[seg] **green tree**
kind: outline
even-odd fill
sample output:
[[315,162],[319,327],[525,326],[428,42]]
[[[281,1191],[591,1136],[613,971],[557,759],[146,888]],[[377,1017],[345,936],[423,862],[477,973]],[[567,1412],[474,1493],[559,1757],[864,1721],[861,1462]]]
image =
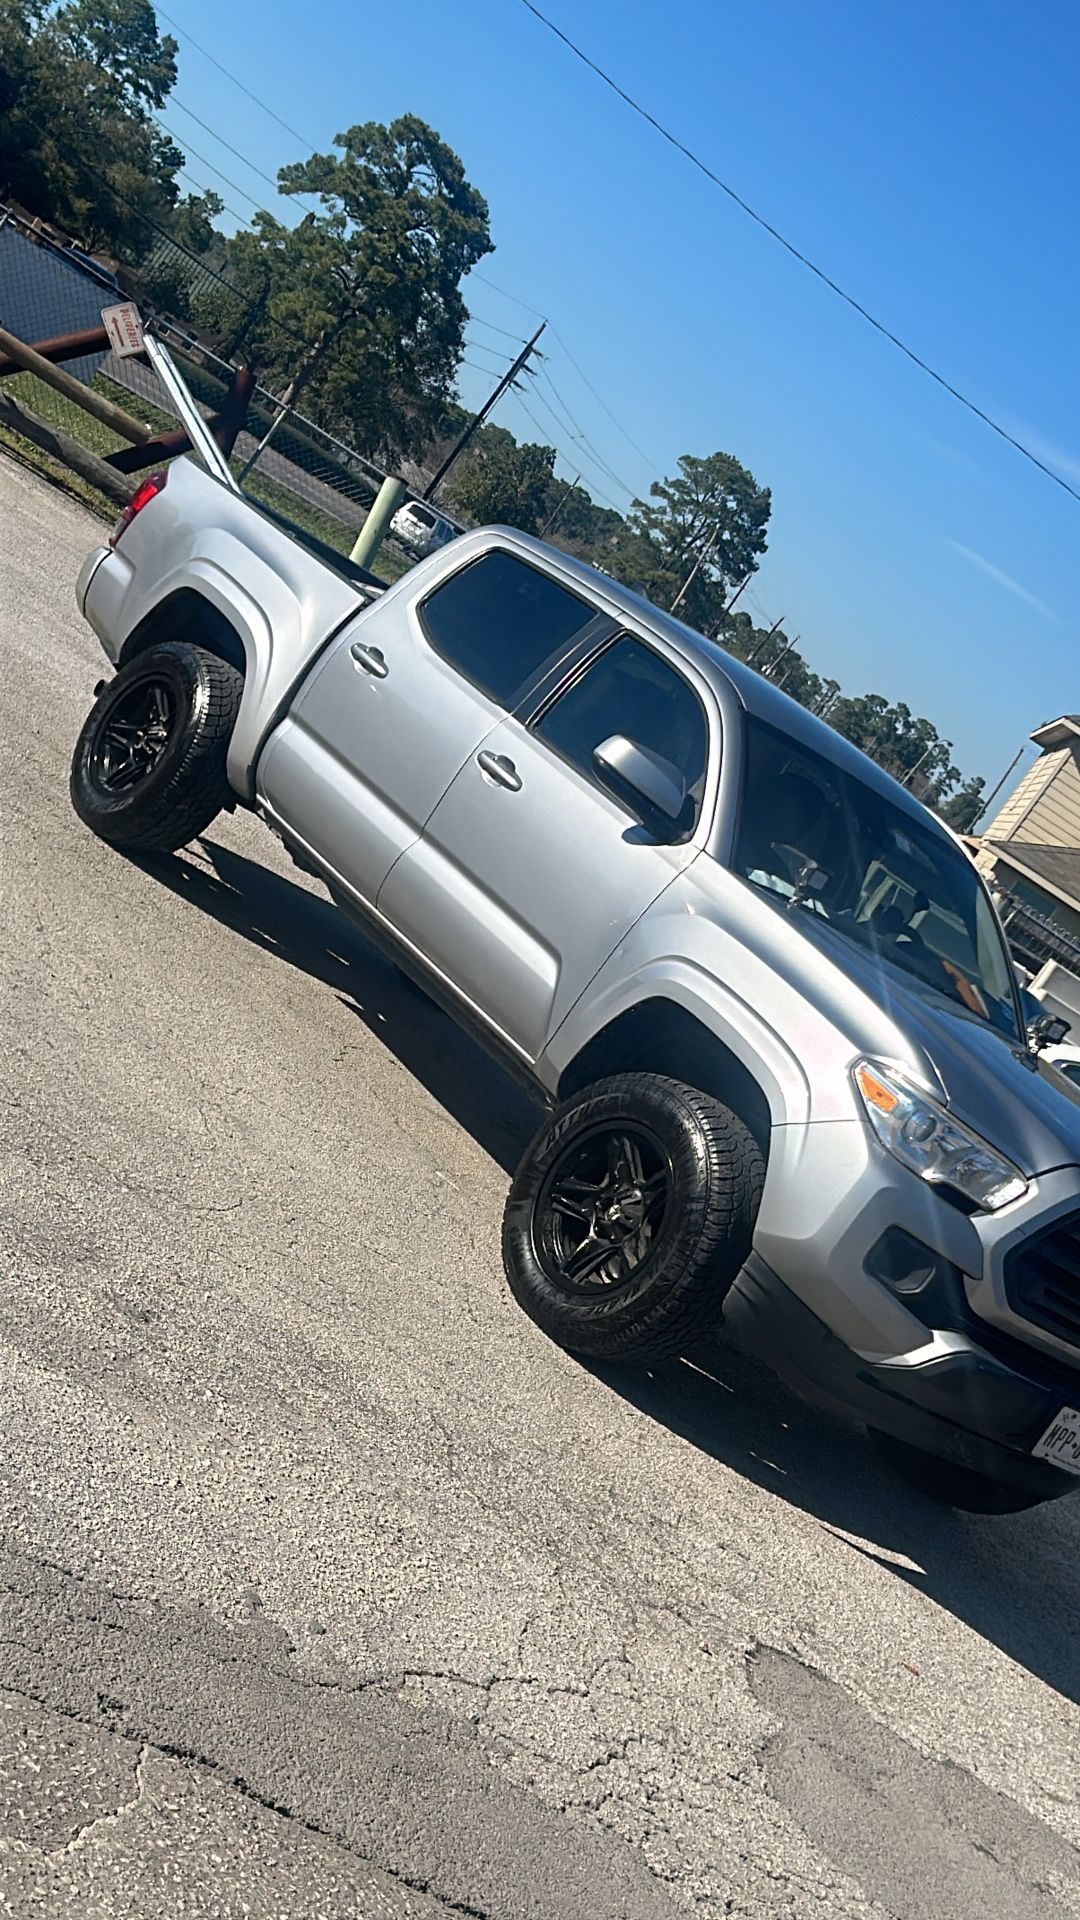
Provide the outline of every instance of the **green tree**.
[[828,714],[831,724],[931,806],[938,804],[954,787],[960,774],[951,761],[951,743],[940,738],[930,720],[914,716],[904,702],[893,704],[877,693],[837,700]]
[[555,458],[554,448],[530,443],[519,445],[508,435],[492,444],[483,445],[467,457],[447,487],[447,501],[474,525],[505,524],[532,534],[539,533],[550,511]]
[[201,257],[223,248],[222,237],[214,225],[224,210],[224,201],[211,189],[198,194],[190,194],[178,202],[169,221],[169,230],[172,238],[188,252]]
[[419,450],[441,418],[462,350],[466,313],[459,282],[491,248],[486,201],[467,180],[460,159],[423,120],[408,114],[385,126],[374,122],[352,127],[334,141],[339,150],[281,169],[280,191],[321,202],[290,229],[268,213],[257,215],[254,232],[239,233],[230,241],[228,267],[238,303],[252,315],[243,344],[288,401],[300,401],[321,423],[358,437],[367,452],[393,457]]
[[176,42],[159,34],[151,0],[0,0],[0,183],[20,205],[92,245],[132,257],[145,251],[149,234],[146,220],[166,221],[177,198],[175,175],[185,157],[150,115],[164,103],[176,79]]
[[957,832],[966,833],[972,830],[985,808],[985,780],[979,776],[973,776],[968,778],[940,808],[941,815]]
[[756,569],[759,556],[766,551],[766,532],[771,510],[771,495],[734,456],[718,451],[704,459],[687,454],[679,459],[677,475],[651,485],[649,502],[635,501],[628,520],[625,540],[616,548],[614,570],[622,580],[640,587],[657,604],[669,609],[677,600],[680,615],[698,626],[715,626],[721,618],[724,601],[732,587]]

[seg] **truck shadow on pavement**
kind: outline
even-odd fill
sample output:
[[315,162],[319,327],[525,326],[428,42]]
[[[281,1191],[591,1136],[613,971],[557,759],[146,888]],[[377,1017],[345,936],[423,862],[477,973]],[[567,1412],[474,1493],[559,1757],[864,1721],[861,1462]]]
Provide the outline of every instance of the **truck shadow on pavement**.
[[[1080,1499],[1067,1500],[1015,1517],[976,1517],[935,1508],[887,1470],[862,1433],[801,1402],[760,1361],[724,1337],[706,1343],[686,1361],[651,1373],[591,1367],[596,1383],[743,1477],[810,1515],[847,1547],[945,1608],[1068,1698],[1080,1702],[1080,1636],[1076,1636],[1076,1571],[1080,1550]],[[319,894],[215,842],[203,840],[197,853],[137,863],[154,880],[268,954],[326,984],[506,1172],[511,1173],[539,1120],[539,1109],[470,1038],[377,952],[354,922]],[[903,1666],[908,1650],[897,1645],[896,1661]]]
[[[721,1335],[696,1349],[691,1359],[638,1376],[593,1366],[594,1376],[642,1413],[733,1470],[811,1516],[849,1548],[936,1602],[1069,1699],[1080,1702],[1080,1637],[1076,1635],[1077,1563],[1080,1550],[1080,1500],[1075,1497],[1009,1517],[963,1515],[933,1505],[888,1471],[862,1432],[798,1399],[762,1362]],[[898,1644],[895,1657],[901,1666],[911,1654]]]
[[368,941],[360,927],[326,897],[218,843],[204,838],[193,852],[132,862],[157,882],[265,952],[324,983],[506,1172],[512,1173],[541,1119],[541,1109],[449,1018]]

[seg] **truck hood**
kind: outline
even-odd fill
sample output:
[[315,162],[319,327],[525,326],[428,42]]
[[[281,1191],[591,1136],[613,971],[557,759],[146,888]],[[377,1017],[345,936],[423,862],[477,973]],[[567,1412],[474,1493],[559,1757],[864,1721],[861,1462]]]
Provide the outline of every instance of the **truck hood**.
[[[959,1005],[955,1005],[902,971],[855,946],[808,914],[800,917],[799,930],[884,1015],[877,1044],[887,1057],[920,1069],[930,1085],[936,1080],[952,1113],[1005,1154],[1028,1177],[1080,1163],[1080,1095],[1054,1068]],[[888,1053],[889,1030],[907,1043],[902,1052]],[[874,1052],[874,1036],[868,1031],[856,1041]],[[862,1029],[867,1023],[858,1019],[851,1024]]]

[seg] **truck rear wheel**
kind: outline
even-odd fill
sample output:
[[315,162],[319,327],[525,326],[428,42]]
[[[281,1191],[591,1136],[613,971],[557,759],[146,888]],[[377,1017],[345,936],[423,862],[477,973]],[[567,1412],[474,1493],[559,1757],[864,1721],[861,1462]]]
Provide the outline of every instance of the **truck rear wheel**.
[[202,833],[232,797],[226,773],[226,754],[240,704],[244,679],[234,667],[198,646],[171,640],[144,651],[103,688],[82,729],[74,751],[70,781],[72,804],[80,819],[103,840],[131,852],[168,852],[183,846]]
[[555,1342],[584,1357],[640,1363],[678,1356],[719,1319],[722,1302],[748,1255],[765,1172],[762,1153],[743,1122],[715,1099],[679,1082],[647,1073],[615,1076],[581,1092],[556,1113],[532,1142],[516,1174],[504,1213],[503,1254],[508,1283],[520,1305]]

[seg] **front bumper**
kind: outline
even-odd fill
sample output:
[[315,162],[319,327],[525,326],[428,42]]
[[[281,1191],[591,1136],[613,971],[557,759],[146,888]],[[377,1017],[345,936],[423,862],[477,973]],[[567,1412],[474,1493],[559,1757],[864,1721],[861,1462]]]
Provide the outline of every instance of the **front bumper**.
[[[967,1214],[885,1153],[860,1120],[775,1128],[752,1258],[725,1308],[725,1317],[804,1391],[884,1432],[997,1479],[1043,1495],[1080,1490],[1080,1480],[1029,1456],[1031,1448],[1065,1404],[1080,1408],[1080,1350],[1020,1317],[1009,1305],[1003,1277],[1010,1250],[1080,1204],[1080,1168],[1064,1168],[1033,1181],[1026,1196],[995,1214]],[[889,1265],[898,1241],[915,1256],[911,1273]]]
[[[963,1333],[928,1333],[923,1346],[897,1358],[866,1357],[849,1349],[776,1274],[753,1253],[725,1305],[725,1323],[797,1388],[829,1409],[1004,1484],[1047,1500],[1080,1490],[1080,1479],[1032,1456],[1031,1449],[1068,1399],[1069,1378],[1035,1351],[1018,1349],[1007,1358],[988,1352]],[[1072,1405],[1080,1402],[1080,1377],[1071,1377]]]

